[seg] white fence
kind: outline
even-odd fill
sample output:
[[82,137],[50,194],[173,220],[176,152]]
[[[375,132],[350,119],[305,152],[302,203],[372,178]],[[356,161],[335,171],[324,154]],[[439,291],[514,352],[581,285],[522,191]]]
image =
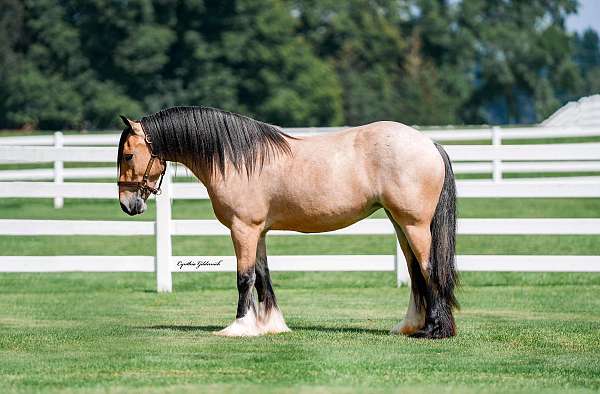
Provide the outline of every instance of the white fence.
[[[600,128],[583,127],[561,128],[536,126],[532,127],[506,128],[492,127],[467,129],[443,128],[424,130],[425,134],[439,142],[482,141],[490,141],[493,146],[500,146],[504,140],[513,140],[574,137],[600,137]],[[583,160],[579,158],[569,161],[559,161],[551,158],[542,162],[538,160],[517,160],[505,162],[484,157],[480,160],[467,162],[457,162],[453,165],[456,174],[491,174],[495,181],[502,179],[504,173],[569,172],[600,172],[600,160]],[[65,179],[77,179],[112,178],[115,174],[114,167],[80,168],[63,168],[62,161],[56,160],[53,168],[5,170],[0,171],[0,181],[13,180],[45,180],[52,179],[59,184]],[[119,134],[83,135],[65,135],[57,131],[54,135],[6,137],[0,139],[0,146],[18,145],[23,146],[117,146]],[[285,130],[293,135],[307,135],[339,131],[343,128],[291,128]],[[56,207],[61,207],[61,201],[58,197],[55,202]]]
[[[172,256],[171,235],[228,235],[229,231],[215,220],[171,220],[171,199],[208,199],[206,191],[199,183],[172,183],[172,167],[168,168],[163,186],[163,193],[156,198],[156,222],[63,220],[0,220],[0,235],[75,235],[156,236],[156,256],[0,256],[0,272],[97,271],[136,271],[157,272],[157,291],[172,291],[171,273],[182,271],[235,271],[235,258],[231,256]],[[502,168],[516,161],[544,166],[547,162],[573,165],[600,161],[600,143],[513,145],[449,145],[445,147],[456,166],[487,162],[497,173],[493,180],[461,181],[457,183],[459,197],[549,197],[600,198],[600,181],[596,178],[545,178],[526,180],[501,180]],[[400,284],[408,278],[402,253],[397,243],[395,256],[370,255],[274,256],[268,256],[271,270],[302,271],[395,271]],[[459,271],[579,271],[600,272],[600,256],[565,256],[461,255],[456,258]],[[512,234],[520,235],[553,234],[600,235],[600,219],[460,219],[457,233],[481,235]],[[63,162],[97,162],[114,164],[116,153],[114,147],[64,147],[52,140],[53,147],[0,145],[0,163],[55,163],[54,171],[61,172]],[[64,173],[51,182],[0,182],[0,198],[19,197],[64,199],[62,198],[117,198],[117,185],[101,183],[63,183]],[[343,229],[325,234],[332,235],[393,234],[393,228],[386,219],[367,219]],[[102,141],[96,136],[86,136],[86,144]],[[269,233],[275,236],[298,234],[291,232],[276,231]],[[70,145],[69,136],[64,136],[63,145]],[[532,137],[523,131],[519,135],[515,130],[514,135]],[[101,136],[103,142],[115,136]],[[111,167],[111,177],[117,173]]]

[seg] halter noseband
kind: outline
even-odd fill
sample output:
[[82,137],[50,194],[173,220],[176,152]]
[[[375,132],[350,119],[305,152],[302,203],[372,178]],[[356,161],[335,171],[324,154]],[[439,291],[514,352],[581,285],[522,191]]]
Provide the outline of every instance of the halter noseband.
[[117,181],[118,186],[135,187],[136,191],[140,191],[142,197],[145,201],[151,193],[157,195],[161,193],[161,187],[165,172],[166,172],[166,163],[162,160],[159,159],[164,166],[164,167],[159,177],[158,186],[153,188],[148,185],[148,181],[150,174],[151,169],[155,160],[158,159],[158,155],[154,154],[152,148],[152,143],[150,139],[148,134],[144,129],[145,137],[145,142],[148,144],[151,155],[151,157],[147,165],[143,176],[142,181]]

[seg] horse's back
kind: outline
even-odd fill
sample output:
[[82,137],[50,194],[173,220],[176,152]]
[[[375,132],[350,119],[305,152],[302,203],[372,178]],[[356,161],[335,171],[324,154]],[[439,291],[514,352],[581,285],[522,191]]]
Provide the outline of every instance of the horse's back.
[[[414,129],[396,122],[378,122],[333,133],[300,139],[292,142],[292,155],[286,162],[284,168],[279,168],[276,173],[267,174],[271,191],[276,195],[272,197],[273,228],[284,228],[302,231],[327,231],[346,226],[367,216],[375,210],[388,203],[408,211],[416,209],[424,195],[431,189],[429,179],[444,170],[442,160],[430,139]],[[434,190],[439,180],[433,178]]]

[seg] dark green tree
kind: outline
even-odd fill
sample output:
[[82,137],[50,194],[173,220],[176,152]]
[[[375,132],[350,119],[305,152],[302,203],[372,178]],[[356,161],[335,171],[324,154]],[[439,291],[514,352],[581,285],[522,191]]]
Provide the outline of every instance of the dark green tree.
[[388,8],[392,2],[377,2],[366,0],[354,0],[341,2],[329,0],[322,1],[307,0],[295,2],[294,9],[299,21],[298,32],[307,38],[318,54],[334,66],[342,84],[344,116],[346,124],[355,125],[382,119],[398,119],[400,104],[398,91],[399,81],[402,74],[402,62],[407,45],[400,31],[390,18],[394,13],[395,7]]
[[472,60],[474,80],[473,91],[463,107],[462,116],[466,122],[520,123],[540,120],[561,105],[556,96],[560,93],[575,89],[578,77],[577,70],[572,60],[569,36],[564,27],[564,21],[567,15],[576,11],[577,2],[573,0],[533,0],[527,1],[511,0],[492,2],[481,0],[462,1],[458,4],[456,29],[466,31],[462,34],[472,42]]
[[342,119],[341,92],[335,71],[325,62],[317,58],[306,40],[296,34],[295,27],[297,21],[293,16],[287,2],[278,0],[268,0],[259,2],[250,0],[238,0],[231,2],[231,13],[226,21],[230,28],[222,33],[222,43],[224,62],[239,79],[238,100],[247,111],[259,117],[287,126],[310,126],[340,124]]
[[574,49],[574,58],[581,71],[582,79],[582,84],[578,93],[585,95],[600,94],[600,40],[597,32],[590,28],[581,34],[576,34],[573,41]]
[[101,128],[118,126],[118,113],[135,117],[173,105],[207,105],[244,113],[285,126],[355,125],[388,118],[410,124],[489,123],[533,122],[541,119],[568,99],[599,92],[600,73],[598,35],[592,31],[573,36],[565,31],[564,18],[577,10],[576,0],[507,0],[494,2],[483,0],[147,0],[3,0],[0,21],[0,128]]

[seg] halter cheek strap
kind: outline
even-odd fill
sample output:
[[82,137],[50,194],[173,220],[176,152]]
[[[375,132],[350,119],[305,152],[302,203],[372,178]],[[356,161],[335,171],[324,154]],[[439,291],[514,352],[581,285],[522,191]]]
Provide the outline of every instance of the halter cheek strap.
[[164,167],[159,177],[158,183],[157,187],[152,187],[148,185],[149,178],[151,169],[153,165],[154,161],[158,159],[158,155],[152,153],[152,144],[149,138],[147,133],[145,133],[145,141],[149,146],[151,154],[151,157],[147,165],[143,176],[142,181],[117,181],[118,186],[131,187],[136,188],[136,191],[140,191],[142,197],[145,201],[151,193],[157,195],[161,193],[161,187],[165,172],[166,172],[166,161],[160,160]]

